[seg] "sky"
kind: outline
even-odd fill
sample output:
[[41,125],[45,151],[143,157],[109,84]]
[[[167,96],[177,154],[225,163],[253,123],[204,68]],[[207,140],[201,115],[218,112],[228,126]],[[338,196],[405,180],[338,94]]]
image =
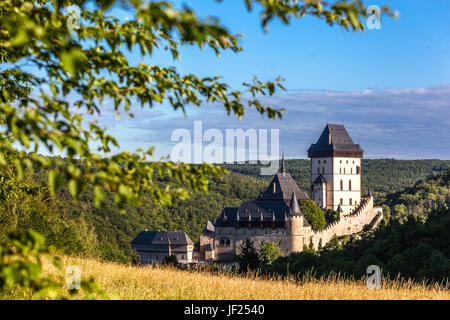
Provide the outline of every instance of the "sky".
[[[207,129],[217,129],[225,135],[226,129],[279,129],[279,153],[283,152],[287,158],[305,158],[310,144],[316,141],[327,123],[343,123],[356,143],[364,149],[364,158],[431,159],[450,159],[450,0],[417,0],[365,1],[367,5],[389,5],[400,13],[398,20],[383,17],[380,28],[360,33],[347,32],[338,26],[330,27],[323,22],[311,17],[293,21],[288,27],[276,20],[269,24],[269,33],[264,33],[259,21],[258,10],[248,13],[242,0],[225,0],[221,2],[210,0],[194,0],[182,2],[193,8],[200,17],[215,16],[233,33],[245,35],[241,43],[244,51],[237,54],[228,51],[218,58],[210,49],[200,50],[189,47],[182,49],[180,61],[174,61],[168,53],[160,52],[144,62],[136,51],[127,56],[131,61],[176,67],[181,74],[194,73],[199,76],[219,75],[234,89],[240,89],[242,82],[250,81],[255,74],[261,81],[271,81],[280,76],[285,79],[283,84],[287,90],[269,98],[263,98],[262,102],[287,110],[282,120],[268,120],[250,110],[242,120],[227,115],[221,105],[206,105],[200,108],[188,107],[187,117],[164,104],[149,110],[134,107],[135,119],[121,117],[118,122],[106,103],[99,121],[109,128],[111,133],[117,135],[123,150],[131,150],[156,146],[156,157],[169,155],[178,142],[170,139],[176,129],[190,130],[193,139],[194,121],[202,121],[203,132]],[[123,19],[128,13],[116,10],[111,13]]]

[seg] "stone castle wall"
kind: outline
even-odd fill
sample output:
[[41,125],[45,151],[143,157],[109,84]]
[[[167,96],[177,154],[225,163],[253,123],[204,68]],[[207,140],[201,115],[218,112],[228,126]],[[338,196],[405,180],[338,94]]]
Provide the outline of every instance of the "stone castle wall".
[[382,208],[373,208],[373,197],[369,197],[363,199],[359,205],[355,209],[353,213],[346,215],[342,215],[339,222],[335,222],[327,226],[323,231],[314,233],[313,236],[313,243],[315,250],[317,250],[322,247],[334,237],[348,235],[362,231],[366,225],[370,225],[374,227],[378,224],[382,217]]
[[[367,225],[374,227],[378,224],[382,217],[382,208],[373,208],[373,197],[369,197],[363,199],[351,214],[341,215],[339,222],[335,222],[329,225],[322,232],[315,232],[308,226],[301,225],[294,227],[290,219],[289,229],[273,229],[269,228],[257,229],[251,229],[243,228],[237,229],[233,227],[217,227],[214,235],[208,236],[201,235],[200,243],[203,259],[207,260],[222,261],[232,261],[236,260],[236,255],[240,254],[242,243],[248,238],[252,239],[257,250],[264,242],[271,241],[278,245],[283,253],[287,255],[293,252],[297,252],[302,251],[304,245],[308,246],[311,239],[315,250],[317,250],[324,246],[334,237],[348,235],[360,232]],[[210,245],[213,252],[208,253],[202,248]],[[230,240],[223,244],[221,240]]]

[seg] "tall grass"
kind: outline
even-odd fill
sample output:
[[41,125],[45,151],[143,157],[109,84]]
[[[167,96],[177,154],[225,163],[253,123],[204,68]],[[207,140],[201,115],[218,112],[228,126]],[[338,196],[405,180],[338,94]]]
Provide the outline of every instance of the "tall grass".
[[[240,299],[258,300],[265,299],[271,300],[314,299],[422,299],[450,299],[448,284],[417,284],[410,280],[397,279],[392,281],[382,281],[382,289],[369,289],[366,285],[365,280],[347,279],[338,274],[332,274],[327,277],[316,279],[310,275],[306,275],[299,279],[265,278],[258,274],[238,275],[215,274],[198,271],[185,271],[172,268],[150,267],[141,267],[108,262],[103,262],[93,259],[69,257],[63,257],[63,266],[76,265],[81,268],[83,277],[87,278],[93,276],[108,296],[118,299],[150,299],[154,300],[177,299],[219,299],[223,300]],[[49,263],[45,261],[44,266],[46,272],[55,276],[60,276],[62,272],[57,270]],[[21,298],[13,295],[9,298]]]

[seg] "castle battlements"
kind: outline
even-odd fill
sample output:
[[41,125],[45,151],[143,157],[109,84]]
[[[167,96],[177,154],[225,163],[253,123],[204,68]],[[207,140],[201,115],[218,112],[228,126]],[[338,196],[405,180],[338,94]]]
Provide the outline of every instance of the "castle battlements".
[[366,225],[370,225],[373,229],[379,222],[383,216],[382,209],[373,207],[373,196],[368,197],[363,199],[354,211],[348,215],[341,216],[340,220],[327,225],[325,229],[319,232],[314,232],[312,241],[316,250],[324,246],[334,237],[338,237],[357,233],[363,230]]

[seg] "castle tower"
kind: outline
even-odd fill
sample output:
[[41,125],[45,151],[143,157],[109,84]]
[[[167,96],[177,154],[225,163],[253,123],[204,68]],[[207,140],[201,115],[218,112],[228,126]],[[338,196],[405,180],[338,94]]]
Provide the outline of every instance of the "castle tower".
[[289,206],[289,224],[290,246],[290,252],[298,252],[303,251],[303,246],[308,245],[311,237],[311,227],[301,211],[295,191],[292,194],[291,200]]
[[316,143],[311,145],[308,151],[308,157],[311,158],[310,166],[311,170],[311,190],[312,198],[316,201],[318,205],[325,209],[337,210],[340,204],[343,214],[348,214],[361,202],[361,160],[363,156],[363,151],[359,145],[354,143],[347,131],[343,125],[327,124],[321,135]]

